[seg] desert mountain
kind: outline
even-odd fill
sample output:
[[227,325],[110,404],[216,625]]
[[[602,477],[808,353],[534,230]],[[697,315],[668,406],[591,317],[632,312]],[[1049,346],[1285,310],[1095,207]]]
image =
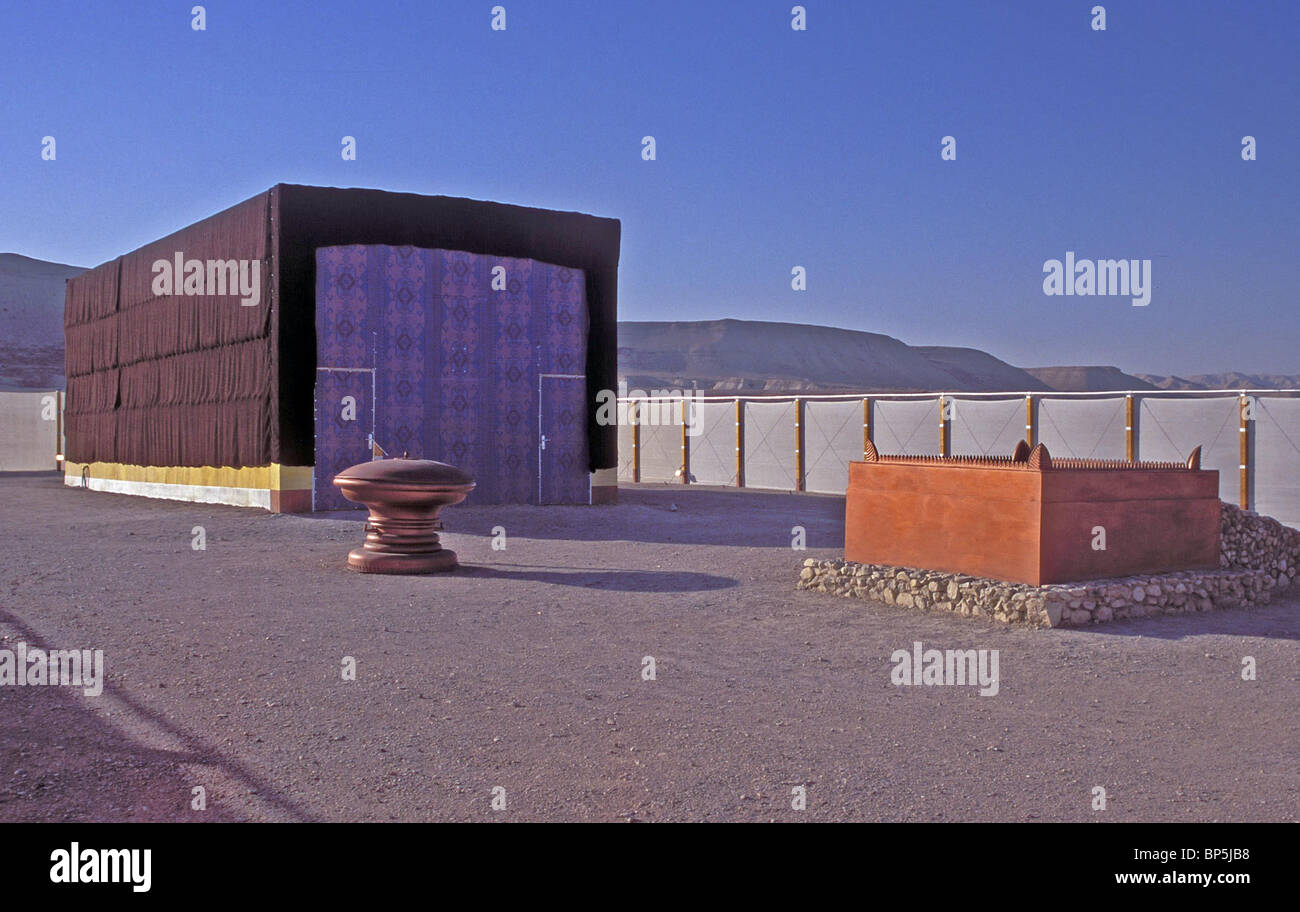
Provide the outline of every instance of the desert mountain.
[[1115,366],[1056,366],[1052,367],[1032,367],[1023,369],[1040,380],[1053,390],[1060,391],[1136,391],[1157,389],[1154,385],[1139,377],[1125,373]]
[[0,253],[0,389],[35,388],[61,388],[63,384],[64,359],[63,324],[65,280],[83,272],[84,268],[38,260],[12,253]]
[[1300,389],[1300,375],[1264,374],[1245,374],[1237,372],[1192,375],[1188,377],[1136,374],[1159,389],[1175,390],[1227,389]]
[[956,391],[1050,391],[1056,389],[1023,368],[1014,367],[982,350],[958,347],[928,346],[918,346],[913,349],[954,376],[956,384],[945,389]]
[[882,334],[818,326],[726,319],[712,321],[619,323],[619,371],[630,389],[698,389],[723,393],[903,391],[1046,390],[1044,383],[984,352],[972,349],[934,347],[916,348]]

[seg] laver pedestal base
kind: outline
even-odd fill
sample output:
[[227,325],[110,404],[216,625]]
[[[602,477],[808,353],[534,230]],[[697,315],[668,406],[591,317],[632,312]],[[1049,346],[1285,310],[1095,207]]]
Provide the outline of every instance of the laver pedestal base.
[[363,573],[400,574],[422,574],[451,571],[458,566],[456,553],[443,548],[428,554],[404,554],[371,552],[361,548],[350,551],[348,559],[348,567]]
[[358,572],[386,574],[422,574],[450,571],[458,565],[455,553],[441,548],[436,530],[440,527],[437,514],[442,507],[461,502],[476,487],[472,478],[460,469],[440,462],[402,458],[375,461],[351,467],[335,477],[333,481],[347,499],[366,505],[370,512],[365,527],[367,533],[365,545],[350,552],[347,565]]

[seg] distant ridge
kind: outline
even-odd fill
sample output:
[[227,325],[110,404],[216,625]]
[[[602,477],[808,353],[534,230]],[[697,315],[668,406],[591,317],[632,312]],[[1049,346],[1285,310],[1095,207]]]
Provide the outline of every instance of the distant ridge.
[[913,349],[949,372],[961,386],[951,387],[956,391],[971,391],[979,389],[983,385],[988,385],[988,391],[1049,391],[1054,389],[1026,369],[1013,366],[979,349],[932,346],[920,346]]
[[1300,389],[1300,375],[1268,374],[1245,374],[1237,372],[1194,375],[1187,377],[1140,374],[1136,375],[1160,389],[1173,390],[1224,389],[1278,389],[1295,390]]
[[1045,385],[1023,371],[984,352],[973,349],[937,347],[915,348],[884,334],[801,324],[726,319],[713,321],[627,322],[619,323],[619,370],[631,389],[696,389],[726,393],[742,392],[769,393],[807,392],[1047,390]]
[[1024,368],[1027,372],[1043,382],[1051,389],[1057,391],[1129,391],[1154,390],[1158,387],[1137,376],[1128,374],[1113,366],[1053,366]]
[[632,389],[693,389],[725,395],[744,393],[760,394],[890,392],[1082,392],[1259,388],[1300,389],[1300,377],[1287,375],[1212,374],[1178,377],[1126,373],[1115,366],[1051,366],[1019,368],[977,348],[941,346],[911,346],[891,336],[857,330],[779,322],[724,319],[707,321],[619,322],[619,376]]
[[13,253],[0,253],[0,389],[50,389],[64,387],[64,356],[63,317],[66,280],[86,270],[82,267],[44,261]]

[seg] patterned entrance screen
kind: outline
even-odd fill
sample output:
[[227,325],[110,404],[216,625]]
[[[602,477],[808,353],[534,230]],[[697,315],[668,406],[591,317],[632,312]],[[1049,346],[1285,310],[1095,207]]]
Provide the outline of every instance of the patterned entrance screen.
[[[470,503],[539,503],[543,479],[546,503],[587,503],[589,492],[584,375],[588,330],[584,272],[526,259],[484,256],[462,252],[376,245],[318,248],[316,255],[316,324],[317,344],[315,502],[317,510],[354,508],[329,484],[339,462],[369,452],[370,436],[387,453],[449,462],[470,472],[478,482]],[[574,378],[559,383],[546,375]]]

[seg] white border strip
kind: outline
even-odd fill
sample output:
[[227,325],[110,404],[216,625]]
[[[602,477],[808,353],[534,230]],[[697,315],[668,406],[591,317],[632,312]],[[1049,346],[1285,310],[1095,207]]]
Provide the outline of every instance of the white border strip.
[[[271,493],[268,489],[144,482],[88,477],[85,484],[90,490],[196,503],[221,504],[245,507],[258,507],[271,510]],[[69,487],[82,487],[82,479],[79,475],[65,474],[65,485]]]

